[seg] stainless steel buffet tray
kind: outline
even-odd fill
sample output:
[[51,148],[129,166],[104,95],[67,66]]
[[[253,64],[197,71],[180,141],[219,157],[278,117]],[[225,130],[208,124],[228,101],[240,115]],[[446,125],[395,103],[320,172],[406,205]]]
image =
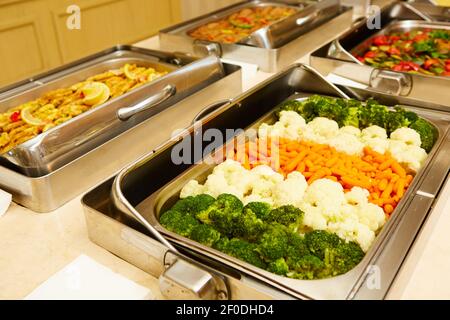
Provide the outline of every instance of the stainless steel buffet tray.
[[[109,181],[87,195],[83,199],[90,237],[93,241],[133,263],[142,266],[132,254],[127,254],[110,242],[116,237],[108,235],[108,239],[102,239],[108,227],[92,222],[112,213],[119,218],[119,222],[108,219],[108,224],[117,229],[124,228],[120,222],[133,226],[139,225],[133,219],[133,212],[137,211],[144,216],[147,221],[165,235],[173,243],[194,255],[196,260],[219,271],[226,281],[232,280],[235,285],[248,284],[248,278],[256,281],[250,286],[260,292],[270,289],[273,294],[274,287],[277,293],[303,299],[331,299],[384,298],[414,239],[429,211],[450,168],[450,160],[446,154],[450,147],[450,114],[416,107],[410,107],[419,115],[431,121],[439,131],[439,137],[424,166],[415,178],[407,193],[363,260],[358,266],[346,274],[330,279],[307,281],[295,280],[277,276],[189,240],[166,231],[158,225],[157,219],[160,209],[174,201],[181,187],[188,179],[206,174],[210,168],[204,165],[174,164],[171,160],[171,154],[180,148],[180,136],[168,142],[121,171],[113,183]],[[256,120],[266,115],[265,121],[273,116],[270,113],[276,105],[294,95],[297,97],[312,93],[345,97],[341,91],[326,81],[312,69],[304,65],[294,65],[226,104],[205,118],[203,122],[203,129],[216,128],[223,132],[227,129],[247,128],[255,124]],[[378,268],[381,275],[379,286],[375,291],[368,283],[372,270],[370,266]],[[202,133],[192,127],[186,131],[185,136],[196,137]],[[109,205],[100,207],[100,203],[95,198],[99,191],[102,195],[104,205],[106,200]],[[153,262],[169,263],[159,255]],[[193,163],[201,161],[202,153],[192,158]],[[226,296],[233,298],[238,292],[231,289]],[[147,239],[148,248],[153,248],[154,240]],[[383,103],[386,96],[379,95],[377,98]],[[116,243],[125,241],[122,235],[122,239],[114,239]],[[400,98],[393,103],[404,104]],[[218,143],[215,147],[220,147],[223,143]],[[108,190],[112,193],[107,197]]]
[[[121,168],[170,138],[174,131],[189,126],[193,118],[201,111],[202,106],[233,96],[241,92],[241,67],[223,63],[216,57],[197,59],[180,54],[174,54],[125,46],[118,46],[87,58],[51,73],[38,77],[39,81],[26,81],[22,83],[24,92],[14,87],[0,94],[0,105],[5,109],[13,105],[17,105],[51,89],[83,79],[90,74],[116,66],[125,62],[133,62],[173,70],[169,74],[75,118],[17,147],[2,157],[0,168],[0,187],[12,193],[15,201],[35,211],[46,212],[53,210],[100,181],[112,176]],[[128,113],[127,117],[119,120],[119,115]]]
[[110,70],[119,68],[127,63],[147,67],[151,67],[160,72],[169,72],[165,76],[144,85],[121,96],[110,100],[98,107],[94,108],[19,145],[1,156],[2,163],[7,166],[9,162],[26,175],[35,177],[47,174],[58,169],[89,151],[156,114],[185,97],[223,77],[224,71],[220,60],[212,58],[180,62],[176,64],[167,59],[162,59],[148,50],[121,47],[109,50],[100,55],[81,63],[68,74],[53,74],[53,79],[34,88],[21,90],[16,87],[14,94],[4,99],[0,99],[0,112],[33,100],[52,90],[69,87],[90,77]]
[[[162,30],[159,34],[160,44],[164,50],[184,52],[200,56],[212,53],[228,59],[257,64],[262,71],[275,72],[322,45],[328,40],[328,35],[341,33],[351,26],[352,20],[352,9],[341,6],[339,0],[303,1],[299,0],[293,1],[284,0],[274,1],[245,1]],[[227,16],[243,8],[270,5],[286,5],[299,8],[299,12],[294,15],[255,32],[251,35],[238,43],[227,44],[201,40],[197,40],[188,35],[188,32],[194,28]]]
[[320,48],[311,54],[310,61],[312,66],[325,76],[334,75],[353,81],[353,84],[348,84],[354,94],[361,98],[365,98],[380,92],[390,95],[394,98],[398,95],[413,103],[426,103],[431,108],[450,106],[450,77],[431,76],[373,68],[358,61],[351,53],[367,45],[367,41],[377,34],[387,33],[392,30],[407,31],[417,28],[433,28],[450,29],[450,23],[425,20],[427,12],[425,7],[424,11],[412,10],[410,3],[396,2],[382,10],[380,18],[381,30],[376,28],[369,28],[367,18],[358,23],[342,36]]
[[450,6],[441,6],[436,3],[436,1],[430,0],[415,0],[413,1],[408,1],[408,3],[412,8],[416,10],[423,15],[426,19],[436,21],[450,21]]

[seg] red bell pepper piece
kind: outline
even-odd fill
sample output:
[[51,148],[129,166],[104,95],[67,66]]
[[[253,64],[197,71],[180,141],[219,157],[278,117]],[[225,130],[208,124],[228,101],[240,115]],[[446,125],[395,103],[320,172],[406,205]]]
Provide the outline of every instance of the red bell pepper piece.
[[20,113],[21,112],[17,111],[13,113],[12,113],[10,117],[10,119],[12,122],[16,122],[20,121],[21,117],[20,118]]

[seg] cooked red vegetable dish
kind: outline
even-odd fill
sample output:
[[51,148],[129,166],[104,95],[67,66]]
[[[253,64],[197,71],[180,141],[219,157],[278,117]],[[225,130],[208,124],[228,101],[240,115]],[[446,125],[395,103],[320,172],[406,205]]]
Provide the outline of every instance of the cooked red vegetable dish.
[[424,29],[403,33],[395,32],[385,35],[380,35],[373,38],[370,45],[369,49],[364,52],[362,56],[356,55],[358,60],[373,67],[413,73],[437,76],[450,76],[450,30]]
[[234,43],[239,41],[259,29],[267,26],[292,15],[298,11],[294,8],[277,6],[264,6],[266,7],[245,8],[223,19],[200,26],[189,33],[190,36],[197,39],[225,43]]

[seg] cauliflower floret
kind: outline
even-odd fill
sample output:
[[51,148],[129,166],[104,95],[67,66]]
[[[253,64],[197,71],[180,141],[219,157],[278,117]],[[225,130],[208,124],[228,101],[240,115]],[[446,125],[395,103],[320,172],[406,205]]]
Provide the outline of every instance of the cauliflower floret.
[[304,203],[299,207],[304,211],[303,224],[315,230],[326,230],[327,228],[327,220],[322,214],[322,210],[307,203]]
[[285,128],[292,127],[299,128],[303,128],[306,126],[306,122],[304,118],[296,112],[292,111],[283,111],[280,113],[280,117],[279,122],[284,125]]
[[307,124],[307,127],[312,130],[312,132],[322,137],[327,138],[331,138],[337,135],[339,130],[339,127],[337,122],[323,117],[317,117]]
[[417,172],[423,165],[427,157],[427,154],[425,150],[420,147],[412,145],[406,147],[405,151],[401,154],[401,159],[398,161],[404,164],[411,170],[415,172]]
[[403,141],[395,140],[389,140],[389,142],[388,149],[392,156],[398,161],[400,161],[401,158],[403,153],[406,151],[407,146]]
[[358,212],[359,222],[367,226],[370,230],[375,232],[385,224],[386,220],[386,216],[382,208],[372,203],[365,203],[360,206]]
[[282,127],[275,128],[275,126],[272,126],[265,123],[263,123],[258,129],[258,136],[261,138],[269,136],[275,137],[279,137],[283,136],[284,132],[284,128]]
[[361,135],[362,139],[365,140],[369,140],[375,138],[387,139],[388,137],[385,129],[375,125],[373,125],[362,130]]
[[389,141],[388,139],[380,138],[372,138],[364,140],[365,145],[369,147],[373,150],[379,153],[384,154],[387,150],[389,147]]
[[313,142],[321,144],[326,144],[327,142],[327,138],[320,135],[314,132],[313,129],[307,126],[301,133],[300,137],[302,141],[303,140]]
[[243,167],[239,162],[229,159],[215,167],[213,171],[213,175],[223,175],[226,181],[227,185],[236,189],[240,193],[245,194],[250,190],[253,178],[250,172]]
[[406,145],[410,145],[420,147],[421,145],[421,139],[419,133],[412,129],[405,127],[404,127],[397,129],[391,133],[390,138],[394,140],[396,140],[403,141]]
[[276,206],[290,205],[299,206],[302,202],[303,197],[306,190],[308,186],[305,177],[299,172],[294,172],[290,173],[284,181],[277,183],[273,191],[273,199]]
[[182,189],[180,193],[180,198],[182,199],[186,198],[190,196],[196,196],[205,193],[205,188],[204,186],[199,184],[197,180],[190,180]]
[[340,132],[337,136],[328,140],[328,144],[333,147],[338,151],[343,152],[350,155],[361,155],[363,151],[364,145],[356,136],[348,133],[344,133]]
[[342,185],[337,182],[327,179],[320,179],[313,182],[307,189],[303,200],[312,206],[319,207],[327,217],[331,218],[340,214],[340,206],[346,202],[344,193]]
[[343,222],[330,223],[328,226],[328,230],[336,234],[347,241],[354,241],[359,244],[361,248],[364,252],[368,251],[375,238],[375,233],[369,229],[369,227],[352,219],[347,219]]
[[239,190],[236,186],[229,185],[223,173],[219,172],[220,173],[214,173],[208,176],[207,180],[204,186],[205,188],[205,193],[210,195],[216,198],[221,194],[225,193],[232,194],[242,200],[243,198],[243,192]]
[[360,187],[353,187],[349,193],[348,191],[345,195],[346,200],[348,204],[355,205],[362,205],[367,203],[368,202],[368,198],[370,194],[369,191]]
[[360,138],[361,134],[361,130],[359,128],[352,126],[346,126],[342,127],[338,130],[342,133],[345,133],[350,134],[358,138]]

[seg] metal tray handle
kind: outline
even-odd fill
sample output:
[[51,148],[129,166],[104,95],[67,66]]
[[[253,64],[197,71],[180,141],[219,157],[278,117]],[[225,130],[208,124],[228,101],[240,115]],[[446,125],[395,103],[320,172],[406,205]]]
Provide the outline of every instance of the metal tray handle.
[[133,106],[129,107],[125,107],[118,110],[117,113],[118,118],[122,121],[126,121],[136,114],[140,113],[158,105],[162,103],[171,97],[176,94],[176,87],[173,85],[168,85],[161,91],[156,94],[145,99]]
[[191,124],[193,124],[199,121],[200,121],[221,107],[231,102],[231,100],[229,99],[225,99],[216,102],[206,107],[199,112],[193,119]]

